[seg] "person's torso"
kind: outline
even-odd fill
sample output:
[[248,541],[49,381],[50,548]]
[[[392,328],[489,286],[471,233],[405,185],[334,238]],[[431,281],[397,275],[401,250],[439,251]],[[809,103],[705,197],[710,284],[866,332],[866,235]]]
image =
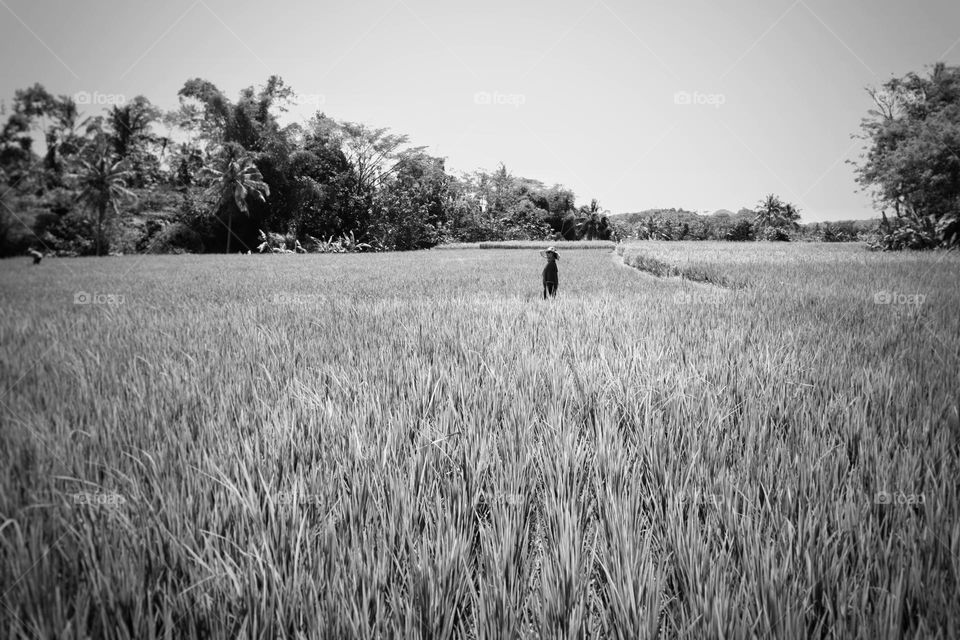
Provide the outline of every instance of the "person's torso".
[[543,280],[546,282],[558,282],[558,269],[556,261],[548,261],[546,265],[543,270]]

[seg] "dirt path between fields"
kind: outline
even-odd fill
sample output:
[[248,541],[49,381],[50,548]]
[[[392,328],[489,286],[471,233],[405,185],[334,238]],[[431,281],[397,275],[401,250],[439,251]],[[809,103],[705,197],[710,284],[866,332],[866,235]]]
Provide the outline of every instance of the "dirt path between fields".
[[634,267],[626,263],[621,255],[614,250],[611,255],[613,262],[621,268],[628,269],[640,275],[658,280],[666,281],[670,281],[698,288],[704,291],[721,292],[727,292],[732,290],[722,286],[707,282],[702,282],[688,279],[681,276],[659,276],[648,271]]

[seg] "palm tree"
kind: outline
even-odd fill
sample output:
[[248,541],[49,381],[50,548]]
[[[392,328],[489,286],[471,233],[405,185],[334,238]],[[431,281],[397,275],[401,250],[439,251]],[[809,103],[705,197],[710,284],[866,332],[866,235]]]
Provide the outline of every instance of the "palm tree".
[[595,239],[609,239],[610,235],[609,222],[606,216],[607,212],[602,209],[599,203],[596,199],[592,199],[590,205],[580,207],[581,218],[578,225],[578,232],[580,237],[590,240]]
[[224,207],[228,209],[228,230],[226,252],[230,253],[230,243],[232,234],[232,220],[235,210],[249,216],[247,199],[250,194],[255,195],[261,202],[265,202],[265,197],[270,195],[269,186],[264,182],[263,177],[250,155],[241,147],[232,144],[225,147],[214,167],[208,167],[205,172],[213,177],[213,182],[207,192],[217,198],[218,210]]
[[109,212],[118,213],[118,201],[127,198],[135,198],[134,194],[126,188],[126,180],[130,173],[122,162],[111,162],[110,155],[102,154],[94,162],[80,161],[81,170],[78,175],[80,188],[79,199],[87,203],[96,212],[96,255],[100,257],[103,234],[103,227]]
[[91,118],[79,119],[76,104],[71,100],[57,107],[53,116],[54,121],[45,133],[46,151],[44,158],[44,165],[49,181],[49,186],[59,186],[66,167],[73,158],[81,156],[90,142],[85,137],[85,133],[89,131],[92,122]]
[[761,228],[773,227],[774,228],[795,228],[800,217],[799,211],[794,205],[784,202],[774,194],[768,194],[766,198],[759,203],[754,224]]

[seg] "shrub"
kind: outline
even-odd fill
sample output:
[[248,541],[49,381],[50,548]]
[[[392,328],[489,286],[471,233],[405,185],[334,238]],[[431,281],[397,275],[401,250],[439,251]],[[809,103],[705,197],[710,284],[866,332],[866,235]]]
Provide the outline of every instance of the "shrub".
[[823,242],[852,242],[858,240],[859,236],[856,228],[853,223],[847,222],[839,223],[825,223],[823,227],[820,231],[819,239]]
[[149,248],[149,253],[167,253],[171,254],[200,253],[204,252],[204,244],[200,235],[185,224],[177,222],[165,225],[156,235],[150,243]]
[[752,223],[746,220],[742,220],[725,234],[724,239],[728,241],[750,241],[755,239],[754,231]]
[[884,213],[875,236],[869,243],[869,248],[877,250],[900,250],[907,249],[918,250],[938,247],[949,248],[960,246],[960,218],[955,214],[940,216],[909,213],[890,219]]
[[[49,250],[60,256],[78,256],[93,255],[96,251],[96,236],[95,225],[89,217],[77,212],[72,212],[62,215],[51,212],[38,217],[35,226],[35,232],[44,246]],[[102,245],[102,252],[106,254],[109,250],[109,236],[105,235]]]
[[182,208],[184,196],[180,191],[164,187],[135,190],[138,199],[134,202],[133,211],[138,214],[159,215],[169,217],[175,216]]
[[214,251],[222,241],[223,224],[216,215],[216,207],[207,197],[203,190],[198,188],[186,188],[181,193],[181,200],[179,208],[174,220],[198,234],[205,248],[209,247]]
[[783,228],[775,227],[764,227],[759,234],[759,239],[768,241],[787,242],[791,239],[788,233]]
[[23,254],[30,246],[35,237],[8,209],[4,204],[0,201],[0,257],[5,257]]
[[136,254],[144,251],[148,243],[146,238],[145,229],[145,225],[138,221],[133,223],[123,224],[119,224],[111,235],[110,244],[112,254]]

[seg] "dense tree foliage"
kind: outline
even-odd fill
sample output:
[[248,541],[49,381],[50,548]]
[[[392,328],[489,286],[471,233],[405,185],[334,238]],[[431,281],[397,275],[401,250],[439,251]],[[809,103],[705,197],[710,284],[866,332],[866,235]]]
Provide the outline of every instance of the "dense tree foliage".
[[937,63],[926,77],[912,72],[903,77],[890,79],[880,89],[868,89],[875,105],[861,124],[861,136],[867,143],[866,152],[857,165],[858,183],[872,194],[883,215],[877,246],[885,249],[948,247],[960,245],[960,67]]
[[189,78],[178,93],[178,108],[165,113],[142,96],[111,106],[106,112],[82,119],[73,98],[53,95],[39,84],[16,92],[12,111],[0,131],[0,181],[6,192],[0,204],[0,251],[8,255],[31,247],[64,255],[148,251],[249,251],[261,246],[324,250],[396,250],[426,248],[447,241],[610,238],[615,232],[597,201],[577,209],[572,190],[513,175],[503,164],[494,171],[455,176],[448,172],[444,161],[411,144],[407,136],[317,113],[307,121],[284,124],[283,114],[297,94],[275,75],[262,86],[245,88],[234,101],[209,80]]

